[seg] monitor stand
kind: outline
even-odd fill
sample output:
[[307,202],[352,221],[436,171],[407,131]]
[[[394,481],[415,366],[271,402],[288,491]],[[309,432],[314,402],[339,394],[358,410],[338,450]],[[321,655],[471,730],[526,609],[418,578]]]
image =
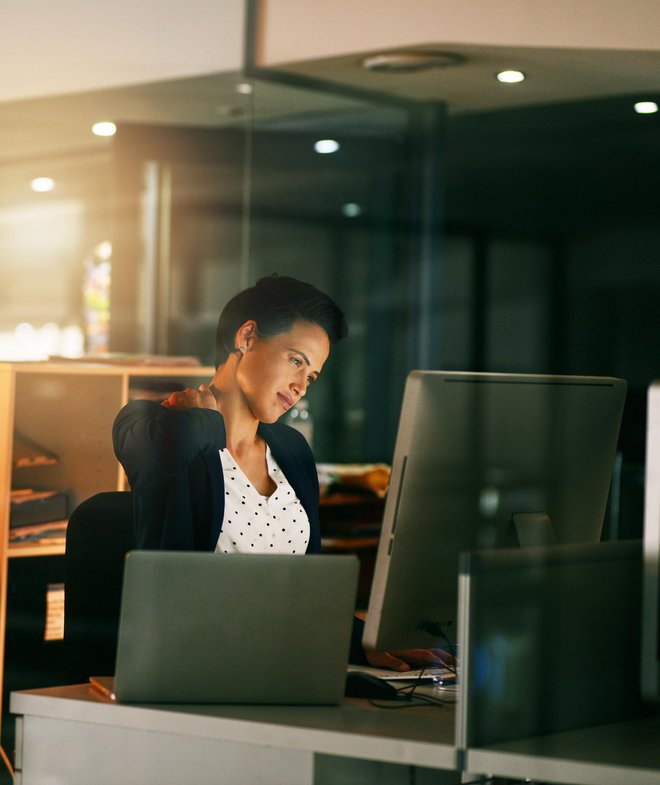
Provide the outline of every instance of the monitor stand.
[[537,513],[513,513],[512,518],[520,547],[537,547],[555,545],[557,544],[557,538],[551,522],[550,517],[545,513],[539,512]]

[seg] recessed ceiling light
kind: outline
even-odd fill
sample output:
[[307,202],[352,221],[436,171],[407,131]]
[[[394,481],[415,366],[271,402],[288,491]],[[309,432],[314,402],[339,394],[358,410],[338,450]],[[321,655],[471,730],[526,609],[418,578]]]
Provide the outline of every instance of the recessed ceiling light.
[[110,137],[115,135],[117,129],[115,122],[105,121],[101,121],[93,124],[92,131],[95,135],[103,137]]
[[362,210],[361,206],[359,204],[352,202],[347,202],[342,207],[342,212],[345,217],[353,218],[357,217],[361,214]]
[[317,141],[314,145],[315,151],[320,154],[328,154],[333,153],[339,150],[340,145],[336,140],[330,139],[323,139]]
[[652,114],[657,113],[659,108],[657,103],[652,101],[641,101],[634,104],[634,110],[639,114]]
[[522,71],[516,70],[505,70],[497,73],[497,80],[503,83],[510,84],[519,83],[525,80],[525,75]]
[[49,192],[53,190],[55,186],[55,182],[52,178],[46,177],[39,177],[31,180],[31,186],[32,190],[36,192],[41,193]]

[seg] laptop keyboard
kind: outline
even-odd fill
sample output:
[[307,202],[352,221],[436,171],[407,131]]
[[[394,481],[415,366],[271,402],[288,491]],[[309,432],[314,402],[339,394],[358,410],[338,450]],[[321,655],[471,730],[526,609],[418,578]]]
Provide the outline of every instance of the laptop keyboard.
[[448,669],[442,667],[417,669],[401,672],[373,667],[349,665],[349,670],[358,670],[388,681],[412,681],[420,678],[425,681],[435,681],[447,676],[453,672]]

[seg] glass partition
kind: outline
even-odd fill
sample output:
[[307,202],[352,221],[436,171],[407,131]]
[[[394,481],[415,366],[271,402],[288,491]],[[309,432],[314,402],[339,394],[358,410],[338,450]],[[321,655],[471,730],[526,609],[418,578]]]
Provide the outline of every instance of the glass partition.
[[[249,182],[249,264],[250,280],[275,271],[308,280],[331,294],[345,310],[349,323],[350,337],[332,351],[321,381],[310,392],[307,403],[314,422],[314,447],[318,460],[348,462],[386,459],[393,439],[407,361],[405,348],[410,328],[408,303],[410,296],[410,185],[407,178],[406,111],[348,99],[326,111],[301,112],[258,120],[252,125]],[[271,89],[286,90],[289,104],[305,100],[307,91],[257,81],[253,97],[255,118],[263,117],[262,102],[268,102]]]
[[[210,362],[217,312],[234,292],[272,270],[306,278],[331,292],[347,311],[352,336],[334,352],[323,381],[309,398],[317,456],[324,461],[386,461],[390,458],[405,375],[410,368],[611,374],[625,377],[631,385],[621,444],[625,466],[643,462],[645,387],[660,371],[655,350],[660,275],[657,263],[659,192],[654,186],[660,154],[659,114],[637,114],[633,108],[640,94],[484,110],[458,107],[438,88],[432,101],[433,71],[427,78],[425,99],[405,98],[405,77],[397,75],[397,96],[336,91],[330,60],[302,87],[289,80],[249,80],[235,73],[0,105],[0,299],[0,355],[5,359],[105,350],[189,354]],[[117,134],[99,138],[90,131],[94,119],[115,119]],[[32,191],[30,183],[38,178],[52,178],[52,190]],[[325,153],[314,148],[325,139]]]

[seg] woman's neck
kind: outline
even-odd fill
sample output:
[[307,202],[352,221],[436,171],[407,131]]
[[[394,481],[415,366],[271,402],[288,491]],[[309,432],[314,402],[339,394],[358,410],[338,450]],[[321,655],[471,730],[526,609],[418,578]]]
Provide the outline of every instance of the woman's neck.
[[217,369],[210,386],[214,394],[218,411],[222,414],[225,425],[227,448],[238,461],[241,455],[250,455],[258,448],[263,447],[261,438],[257,436],[259,422],[247,405],[244,397],[235,380],[235,366],[236,360],[232,355]]

